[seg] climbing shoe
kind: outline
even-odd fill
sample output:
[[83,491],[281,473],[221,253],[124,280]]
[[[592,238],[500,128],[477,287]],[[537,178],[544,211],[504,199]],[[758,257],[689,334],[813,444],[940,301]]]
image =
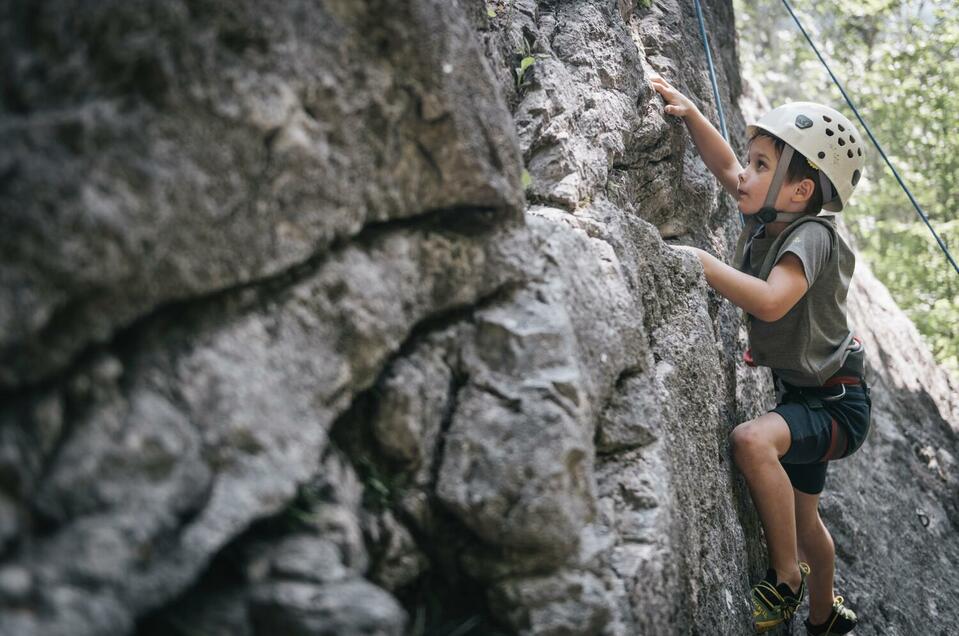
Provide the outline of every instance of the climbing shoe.
[[852,630],[858,623],[858,619],[855,613],[844,606],[844,600],[842,596],[837,596],[834,600],[832,610],[830,615],[824,623],[817,625],[812,624],[807,618],[804,622],[807,634],[813,636],[830,635],[841,635],[846,634]]
[[793,592],[786,583],[777,583],[775,570],[769,569],[765,578],[752,588],[751,597],[753,608],[753,621],[757,633],[763,633],[783,623],[789,623],[796,612],[804,597],[806,584],[805,579],[811,570],[805,562],[800,562],[801,583],[797,592]]

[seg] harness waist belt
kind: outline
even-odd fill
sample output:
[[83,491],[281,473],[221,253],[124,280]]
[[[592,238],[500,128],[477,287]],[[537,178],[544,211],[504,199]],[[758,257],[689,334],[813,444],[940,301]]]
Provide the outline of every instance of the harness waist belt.
[[862,383],[862,378],[857,376],[834,376],[827,380],[822,386],[825,388],[832,387],[837,385],[856,386],[860,386]]

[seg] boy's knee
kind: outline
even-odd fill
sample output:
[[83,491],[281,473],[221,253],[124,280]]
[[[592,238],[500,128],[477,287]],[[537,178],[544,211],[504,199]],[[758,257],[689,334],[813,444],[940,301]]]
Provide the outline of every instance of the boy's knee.
[[752,421],[740,424],[733,429],[729,436],[733,457],[739,463],[743,460],[765,450],[769,444],[762,434],[759,427]]
[[777,457],[776,446],[773,439],[770,435],[769,427],[756,420],[752,420],[744,422],[732,430],[728,437],[733,453],[733,458],[741,468],[744,463],[760,457]]

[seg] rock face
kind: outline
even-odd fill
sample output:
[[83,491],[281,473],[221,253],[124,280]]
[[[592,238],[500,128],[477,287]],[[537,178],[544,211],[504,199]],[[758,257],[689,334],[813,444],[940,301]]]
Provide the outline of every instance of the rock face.
[[[466,1],[219,3],[210,0],[77,3],[16,2],[0,11],[0,68],[3,74],[0,169],[0,635],[171,634],[748,634],[748,584],[766,567],[759,522],[728,454],[728,430],[771,405],[769,373],[739,364],[745,338],[736,309],[708,290],[697,262],[663,242],[677,238],[728,257],[740,225],[734,207],[694,154],[683,126],[667,119],[645,80],[655,70],[679,84],[710,117],[715,111],[691,1]],[[867,342],[875,413],[869,441],[860,453],[833,466],[821,508],[837,542],[839,589],[864,617],[861,634],[935,633],[959,619],[947,591],[959,557],[956,460],[959,394],[879,283],[860,264],[851,299],[851,321]],[[730,2],[705,7],[732,136],[742,139],[741,91]]]

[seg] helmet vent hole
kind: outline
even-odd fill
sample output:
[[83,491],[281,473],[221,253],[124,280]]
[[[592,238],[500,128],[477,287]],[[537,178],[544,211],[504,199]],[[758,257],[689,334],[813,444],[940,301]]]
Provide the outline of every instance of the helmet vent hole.
[[858,168],[853,173],[851,182],[853,186],[856,186],[861,176],[861,172]]
[[850,135],[849,139],[851,143],[856,143],[856,141],[853,135]]
[[847,155],[849,158],[853,158],[854,154],[851,148],[847,151]]
[[846,142],[845,141],[844,139],[840,137],[837,141],[840,146],[844,146]]
[[862,151],[861,149],[857,149],[857,152],[858,156],[862,156]]
[[823,115],[823,120],[828,123],[832,121],[832,120],[830,117]]
[[826,155],[825,152],[821,151],[817,155],[819,159],[824,159]]
[[827,136],[832,136],[834,135],[834,131],[831,129],[827,128],[825,132],[826,132]]
[[842,124],[837,124],[837,126],[840,132],[844,132],[845,130],[845,129]]

